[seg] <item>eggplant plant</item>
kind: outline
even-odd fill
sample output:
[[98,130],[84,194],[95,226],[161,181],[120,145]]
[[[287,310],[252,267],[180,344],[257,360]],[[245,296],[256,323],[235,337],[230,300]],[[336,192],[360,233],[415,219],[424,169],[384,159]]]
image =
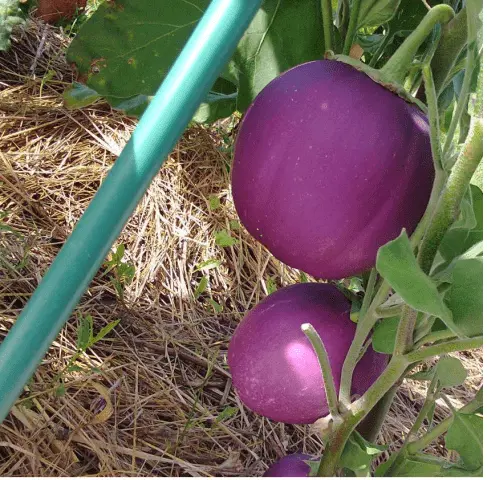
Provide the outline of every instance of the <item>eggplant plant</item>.
[[[280,288],[246,314],[229,344],[228,362],[238,396],[247,407],[273,420],[290,423],[315,423],[324,442],[319,459],[295,452],[268,469],[267,476],[481,476],[483,467],[482,430],[482,388],[463,408],[454,408],[443,389],[464,383],[467,371],[452,353],[483,347],[482,300],[483,247],[482,206],[482,2],[478,0],[440,2],[413,0],[265,0],[233,56],[193,120],[207,124],[237,112],[243,115],[233,150],[232,191],[237,213],[249,233],[281,261],[323,281]],[[113,107],[138,117],[145,109],[210,0],[116,0],[103,3],[81,28],[66,55],[78,72],[78,81],[65,92],[66,105],[74,109],[104,97]],[[428,382],[428,392],[418,416],[400,448],[392,453],[386,462],[375,465],[387,446],[376,444],[378,432],[402,382],[409,377]],[[445,448],[457,454],[448,460],[424,453],[426,447],[444,435]],[[438,424],[432,422],[437,399],[441,398],[448,404],[452,414]],[[363,291],[352,291],[343,287],[349,277],[362,279]],[[424,362],[435,358],[437,363],[426,369]]]

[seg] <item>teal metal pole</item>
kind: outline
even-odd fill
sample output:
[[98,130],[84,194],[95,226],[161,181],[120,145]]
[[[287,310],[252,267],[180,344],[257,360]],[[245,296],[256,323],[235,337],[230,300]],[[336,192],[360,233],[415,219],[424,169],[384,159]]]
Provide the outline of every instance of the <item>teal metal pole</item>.
[[0,346],[0,423],[4,419],[80,299],[148,187],[234,51],[240,39],[260,6],[262,0],[213,0],[139,122],[132,136],[65,244],[14,325]]

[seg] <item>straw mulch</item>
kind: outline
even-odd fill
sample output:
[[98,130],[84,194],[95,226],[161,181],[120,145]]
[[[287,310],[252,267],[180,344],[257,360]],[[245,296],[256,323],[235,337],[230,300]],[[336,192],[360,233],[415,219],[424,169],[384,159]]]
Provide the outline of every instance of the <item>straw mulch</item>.
[[[168,159],[117,242],[126,246],[126,260],[135,266],[134,280],[124,287],[122,299],[115,291],[112,274],[100,271],[6,421],[0,427],[0,475],[5,476],[258,476],[277,458],[294,451],[319,452],[320,442],[307,426],[292,426],[274,423],[247,410],[235,396],[226,364],[226,350],[229,338],[245,312],[267,294],[266,282],[272,277],[278,287],[298,281],[299,274],[276,261],[242,229],[238,228],[229,190],[229,168],[232,124],[229,120],[211,129],[196,126],[189,128]],[[5,336],[103,180],[136,124],[102,103],[73,112],[63,108],[61,93],[73,77],[62,56],[67,40],[58,29],[32,21],[14,37],[11,52],[0,55],[0,212],[7,212],[1,222],[12,230],[0,230],[0,340]],[[410,426],[424,399],[425,385],[409,381],[402,387],[379,440],[395,448]],[[465,386],[447,391],[455,406],[467,402],[482,382],[482,352],[461,355],[470,374]],[[75,360],[79,316],[93,317],[95,332],[119,318],[118,327]],[[215,245],[215,232],[228,231],[238,242],[229,248]],[[198,272],[196,265],[214,259],[222,263],[212,268]],[[194,292],[204,275],[209,285],[196,300]],[[438,403],[437,420],[447,413],[446,405]],[[211,209],[214,195],[220,199],[220,207]],[[444,454],[441,441],[432,451]],[[66,391],[59,390],[59,379],[63,377]],[[44,35],[44,47],[37,50]]]

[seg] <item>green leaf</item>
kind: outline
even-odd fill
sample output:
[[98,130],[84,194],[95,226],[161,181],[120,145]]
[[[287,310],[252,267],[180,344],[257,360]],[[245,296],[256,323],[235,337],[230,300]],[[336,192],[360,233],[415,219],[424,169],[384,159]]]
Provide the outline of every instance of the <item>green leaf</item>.
[[229,222],[230,228],[231,230],[238,231],[240,228],[240,224],[238,220],[230,220],[230,224]]
[[[406,458],[400,465],[398,469],[394,471],[394,477],[437,477],[441,476],[456,477],[472,476],[472,472],[464,469],[457,465],[449,463],[444,459],[430,455],[418,455],[414,457]],[[388,469],[392,463],[393,457],[376,469],[375,476],[380,477],[386,475]]]
[[474,185],[470,185],[471,200],[476,224],[472,229],[462,228],[456,228],[453,226],[448,230],[441,243],[439,249],[441,256],[446,264],[450,263],[455,258],[483,239],[483,194],[481,189]]
[[223,411],[219,413],[215,420],[216,423],[219,423],[232,417],[238,412],[238,408],[236,407],[226,406]]
[[24,23],[24,15],[20,7],[20,4],[18,0],[0,0],[0,51],[6,51],[10,46],[10,37],[13,27]]
[[209,198],[209,206],[211,211],[217,210],[221,205],[219,197],[215,195],[211,195]]
[[199,123],[211,123],[221,118],[225,118],[231,116],[237,109],[237,86],[227,79],[220,77],[214,84],[205,101],[201,105],[193,117],[193,120]]
[[82,80],[88,87],[112,102],[120,102],[139,95],[150,96],[154,94],[186,42],[210,2],[209,0],[159,0],[155,2],[147,0],[119,0],[101,3],[93,15],[83,25],[69,47],[67,53],[67,62],[75,64]]
[[223,230],[222,230],[215,233],[215,241],[218,246],[223,247],[229,247],[234,245],[237,243],[237,239],[236,239],[230,235],[227,231]]
[[470,470],[479,469],[483,464],[483,417],[478,414],[466,414],[455,412],[453,422],[448,431],[445,438],[445,444],[448,449],[457,451],[460,456],[465,467]]
[[452,284],[450,288],[446,293],[444,299],[445,303],[451,311],[455,325],[468,336],[475,336],[483,334],[483,257],[474,257],[476,258],[458,259],[452,266],[451,274],[452,276]]
[[266,288],[268,295],[272,294],[273,293],[277,290],[277,287],[273,277],[269,277],[266,281]]
[[466,379],[468,373],[459,359],[451,356],[442,356],[437,363],[435,367],[438,380],[440,384],[440,387],[445,388],[462,385]]
[[210,270],[216,268],[222,264],[221,260],[215,259],[211,259],[204,261],[196,265],[195,272],[205,270]]
[[432,315],[441,319],[450,330],[459,336],[463,335],[453,322],[451,312],[445,305],[433,281],[421,269],[416,260],[405,230],[403,230],[400,236],[380,248],[377,255],[377,270],[406,303],[416,310]]
[[392,19],[398,8],[401,0],[361,0],[357,24],[357,29],[367,26],[378,26],[386,23]]
[[98,93],[85,85],[78,82],[74,82],[73,85],[66,89],[63,94],[63,98],[65,106],[69,109],[75,109],[85,107],[90,105],[97,101],[101,97]]
[[375,445],[365,440],[358,432],[354,431],[348,440],[339,461],[339,467],[346,468],[356,473],[356,474],[370,471],[370,468],[373,460],[381,453],[387,449],[387,446],[381,446]]
[[91,341],[93,337],[93,319],[91,315],[84,316],[80,315],[79,318],[79,322],[77,334],[77,349],[84,351],[90,346]]
[[65,395],[66,391],[66,389],[63,381],[62,380],[56,389],[55,388],[55,392],[54,392],[56,397],[61,397]]
[[90,345],[93,345],[104,338],[120,323],[120,319],[111,322],[101,329],[92,341]]
[[372,345],[374,350],[381,353],[392,354],[394,349],[395,343],[396,334],[399,323],[400,317],[390,317],[392,318],[383,319],[375,328],[373,332],[372,339]]
[[318,472],[321,461],[319,460],[304,460],[304,462],[310,466],[310,470],[308,474],[308,477],[316,477],[318,476]]
[[460,360],[454,357],[446,356],[442,356],[435,365],[435,366],[429,369],[417,372],[407,377],[411,379],[421,381],[432,381],[436,374],[437,380],[438,378],[440,388],[447,388],[463,384],[467,377],[468,373]]
[[221,313],[223,310],[225,308],[214,300],[210,298],[209,301],[213,308],[216,313]]
[[300,271],[299,275],[299,279],[300,283],[307,283],[309,281],[307,276],[305,272]]
[[239,89],[237,103],[238,110],[244,112],[256,96],[269,82],[283,72],[297,65],[313,60],[322,59],[325,51],[320,0],[265,0],[239,43],[231,64],[238,78]]
[[209,283],[208,278],[204,277],[202,277],[196,288],[194,292],[194,296],[197,300],[206,289]]

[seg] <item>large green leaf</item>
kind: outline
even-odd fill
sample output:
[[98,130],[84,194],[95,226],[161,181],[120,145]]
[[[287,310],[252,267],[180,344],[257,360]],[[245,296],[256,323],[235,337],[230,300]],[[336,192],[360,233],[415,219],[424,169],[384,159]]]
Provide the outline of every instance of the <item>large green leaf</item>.
[[24,21],[24,16],[20,6],[20,2],[17,0],[0,0],[0,52],[8,49],[10,45],[10,36],[14,26],[22,24]]
[[305,62],[322,58],[325,52],[320,0],[265,0],[240,42],[232,62],[233,69],[238,77],[239,91],[237,105],[240,111],[244,112],[256,96],[267,84],[281,73],[295,66]]
[[449,429],[445,439],[445,444],[448,449],[457,451],[460,456],[465,467],[470,470],[479,469],[483,464],[483,417],[478,414],[463,414],[455,411],[453,422]]
[[405,230],[398,237],[381,247],[378,252],[376,265],[378,271],[407,304],[416,310],[438,317],[455,333],[461,336],[461,332],[452,321],[452,313],[446,306],[433,281],[420,268],[415,257]]
[[210,0],[159,0],[155,2],[147,0],[117,0],[117,2],[105,2],[101,4],[91,18],[83,25],[67,51],[67,61],[76,65],[82,82],[99,94],[107,98],[127,99],[136,95],[153,95],[192,32]]

